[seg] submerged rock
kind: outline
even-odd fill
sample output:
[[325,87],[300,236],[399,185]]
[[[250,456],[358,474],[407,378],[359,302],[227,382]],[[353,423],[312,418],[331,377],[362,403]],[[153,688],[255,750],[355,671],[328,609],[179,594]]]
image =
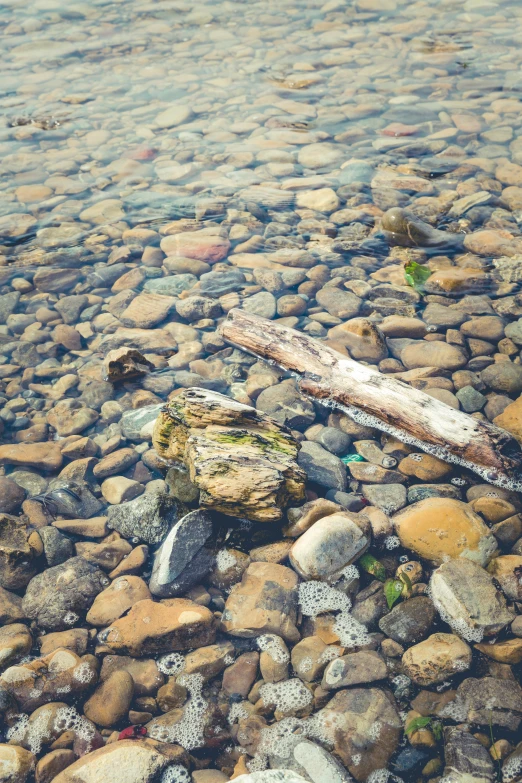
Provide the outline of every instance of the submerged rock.
[[398,207],[390,208],[382,217],[382,226],[389,244],[406,247],[434,248],[442,250],[454,250],[462,248],[464,240],[464,235],[453,234],[435,229],[414,215]]

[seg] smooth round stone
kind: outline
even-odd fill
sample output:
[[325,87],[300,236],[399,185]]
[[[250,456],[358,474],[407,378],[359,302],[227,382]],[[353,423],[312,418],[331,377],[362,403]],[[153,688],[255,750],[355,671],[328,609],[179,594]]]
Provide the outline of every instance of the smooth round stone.
[[[433,341],[435,342],[422,341],[418,343],[408,345],[401,353],[401,360],[407,369],[413,369],[430,366],[451,371],[457,370],[467,365],[468,357],[463,349],[445,342]],[[522,378],[522,366],[520,370]]]
[[418,556],[439,566],[448,559],[466,557],[482,565],[486,565],[493,555],[497,547],[496,541],[483,521],[466,503],[449,498],[427,498],[407,507],[394,516],[394,525],[403,546],[415,552]]
[[480,377],[487,386],[495,391],[512,395],[519,395],[522,391],[522,366],[509,362],[498,362],[487,367],[480,373]]
[[329,168],[333,168],[341,163],[345,155],[343,148],[338,145],[326,142],[318,142],[303,147],[299,150],[298,157],[298,162],[306,168],[316,169]]
[[188,106],[178,105],[180,106],[174,106],[158,114],[155,119],[156,124],[159,128],[166,129],[178,126],[187,122],[192,118],[192,109]]

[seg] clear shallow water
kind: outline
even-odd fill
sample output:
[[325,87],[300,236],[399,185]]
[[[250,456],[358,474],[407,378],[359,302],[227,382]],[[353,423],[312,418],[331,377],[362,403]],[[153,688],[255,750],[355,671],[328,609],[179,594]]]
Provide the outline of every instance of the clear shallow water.
[[[378,169],[388,168],[425,177],[457,169],[458,174],[396,192],[387,204],[385,179],[378,184],[377,206],[411,205],[417,198],[438,196],[468,178],[461,165],[478,156],[492,163],[501,157],[520,162],[520,23],[521,9],[514,3],[475,2],[419,3],[371,2],[359,3],[212,3],[195,7],[188,3],[96,3],[67,5],[49,2],[2,4],[1,189],[2,262],[24,266],[59,261],[48,254],[68,247],[67,258],[87,264],[106,259],[127,227],[152,224],[156,230],[177,217],[206,217],[242,202],[242,190],[266,182],[293,194],[301,187],[292,179],[318,175],[335,187],[362,181],[361,194],[351,194],[359,204],[373,201],[368,186]],[[334,166],[319,155],[311,168],[296,159],[302,147],[322,140],[339,148]],[[372,216],[344,231],[359,240],[371,231]],[[117,202],[104,207],[94,221],[83,213],[90,206],[107,199]],[[214,210],[204,200],[208,198],[223,200]],[[409,124],[410,129],[390,128],[391,123]],[[289,220],[286,236],[298,233]],[[369,167],[349,165],[350,160],[364,161]],[[465,213],[458,228],[468,228]]]

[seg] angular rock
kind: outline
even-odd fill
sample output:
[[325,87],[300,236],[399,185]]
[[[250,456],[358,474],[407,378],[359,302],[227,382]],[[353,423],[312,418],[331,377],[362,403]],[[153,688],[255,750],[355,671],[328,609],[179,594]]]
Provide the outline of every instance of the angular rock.
[[112,383],[116,383],[124,380],[128,380],[144,376],[155,366],[145,358],[136,348],[122,347],[109,352],[104,359],[104,369],[106,379]]
[[299,445],[286,429],[254,409],[216,393],[199,389],[187,389],[172,400],[159,416],[154,429],[153,442],[158,454],[165,458],[184,462],[188,469],[191,482],[199,488],[201,505],[232,516],[260,521],[276,521],[282,517],[283,510],[287,505],[301,501],[304,496],[304,474],[296,462]]
[[87,622],[95,626],[103,627],[109,625],[120,617],[139,601],[152,598],[147,584],[140,577],[130,575],[116,578],[109,587],[97,595],[86,617]]
[[33,753],[23,748],[16,745],[4,744],[0,744],[0,770],[1,780],[6,783],[25,783],[33,772],[36,764],[36,758]]
[[507,608],[504,596],[497,590],[490,575],[476,563],[466,558],[462,558],[445,562],[433,573],[430,583],[431,593],[433,602],[442,619],[450,624],[455,632],[467,640],[481,641],[483,636],[494,636],[514,619],[514,614]]
[[39,568],[36,558],[42,553],[42,542],[38,534],[30,530],[23,519],[5,514],[0,514],[0,587],[10,590],[17,590],[26,586]]
[[343,512],[325,517],[316,522],[312,527],[299,537],[292,547],[289,557],[292,565],[303,579],[335,582],[339,579],[344,568],[363,554],[370,544],[370,540],[350,516],[350,512]]
[[[484,726],[499,726],[515,732],[519,729],[522,718],[522,689],[516,681],[485,677],[481,679],[470,678],[466,679],[459,685],[454,705],[449,705],[445,712],[456,714],[459,720]],[[443,710],[442,716],[446,714]]]
[[119,505],[110,506],[107,511],[107,524],[109,528],[117,531],[126,539],[137,539],[151,545],[161,543],[169,530],[178,520],[183,512],[183,507],[178,500],[171,496],[163,493],[146,493],[130,501]]
[[262,634],[273,633],[290,642],[298,641],[299,633],[295,625],[297,617],[297,576],[291,569],[277,564],[257,562],[251,564],[247,569],[240,584],[233,588],[227,600],[221,620],[222,630],[230,635],[246,638],[255,638]]
[[390,612],[380,619],[379,624],[380,630],[396,642],[402,645],[416,644],[426,636],[432,626],[436,616],[436,611],[430,598],[423,596],[416,596],[394,606]]
[[29,582],[23,601],[23,611],[28,618],[36,621],[41,628],[54,631],[65,630],[84,618],[96,595],[108,586],[109,581],[102,571],[81,557],[74,557],[37,575]]
[[100,635],[106,645],[115,651],[139,657],[193,648],[213,643],[215,636],[214,617],[207,608],[186,599],[166,599],[161,604],[145,599],[135,604],[127,615],[117,620]]
[[193,586],[200,583],[212,568],[215,558],[213,550],[204,546],[212,534],[212,519],[208,512],[198,510],[189,513],[173,526],[155,555],[149,586],[151,594],[162,597],[173,597],[184,593]]
[[306,473],[308,480],[330,489],[334,489],[342,491],[346,490],[348,481],[347,480],[346,468],[343,462],[337,457],[325,449],[319,444],[312,441],[304,441],[301,445],[301,449],[298,456],[298,462],[300,466]]

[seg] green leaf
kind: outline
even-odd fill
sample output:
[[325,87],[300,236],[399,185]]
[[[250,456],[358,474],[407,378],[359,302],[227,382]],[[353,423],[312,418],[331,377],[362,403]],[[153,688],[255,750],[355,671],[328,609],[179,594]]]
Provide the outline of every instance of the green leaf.
[[435,738],[437,742],[441,741],[443,736],[443,724],[439,721],[432,721],[431,729]]
[[384,587],[384,591],[388,606],[389,609],[391,609],[401,596],[405,586],[403,582],[398,579],[388,579],[385,583]]
[[351,454],[345,456],[341,458],[341,460],[345,465],[351,463],[358,462],[362,462],[365,460],[364,459],[361,455],[357,454]]
[[423,291],[425,283],[432,273],[429,268],[414,261],[412,261],[405,265],[404,269],[405,277],[407,284],[414,288],[417,292],[421,293]]
[[385,582],[386,578],[386,572],[384,566],[376,558],[369,554],[364,554],[359,560],[358,562],[363,569],[368,573],[376,577],[380,581]]
[[405,734],[410,734],[428,726],[432,723],[432,717],[426,717],[422,716],[417,718],[412,719],[405,729]]

